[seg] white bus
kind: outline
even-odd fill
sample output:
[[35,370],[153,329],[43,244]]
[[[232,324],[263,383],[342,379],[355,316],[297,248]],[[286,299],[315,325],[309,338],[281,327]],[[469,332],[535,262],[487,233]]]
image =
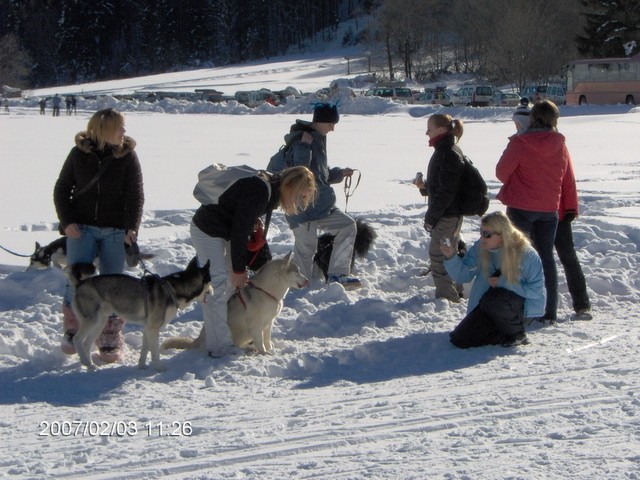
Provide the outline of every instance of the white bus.
[[640,101],[640,54],[629,58],[609,58],[576,60],[569,63],[566,67],[567,86],[566,91],[566,104],[571,105],[594,104],[616,104],[625,103],[633,106]]

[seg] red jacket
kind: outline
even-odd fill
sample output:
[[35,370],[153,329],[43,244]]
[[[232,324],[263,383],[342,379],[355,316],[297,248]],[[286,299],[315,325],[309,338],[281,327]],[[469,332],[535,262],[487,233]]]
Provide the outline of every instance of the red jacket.
[[573,210],[577,212],[578,204],[577,192],[571,158],[565,143],[565,138],[562,134],[549,130],[535,131],[510,137],[508,144],[496,166],[496,177],[504,184],[496,197],[506,206],[529,211],[548,212],[560,211],[560,219],[564,216],[564,211]]

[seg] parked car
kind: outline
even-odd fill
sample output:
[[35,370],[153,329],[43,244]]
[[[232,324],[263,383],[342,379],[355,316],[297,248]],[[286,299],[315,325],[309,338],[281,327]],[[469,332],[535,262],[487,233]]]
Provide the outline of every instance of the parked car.
[[557,105],[562,105],[566,103],[566,93],[564,87],[559,84],[541,84],[539,85],[527,85],[520,93],[521,97],[527,97],[533,104],[534,102],[546,99],[553,101]]
[[404,87],[375,87],[370,89],[365,92],[365,96],[375,96],[387,98],[390,98],[394,100],[402,100],[412,104],[414,101],[413,93],[410,88]]
[[442,92],[437,93],[433,91],[429,91],[416,94],[414,102],[417,104],[436,104],[444,106],[453,106],[453,102],[451,96],[446,93]]
[[487,106],[491,103],[494,96],[494,90],[492,86],[488,85],[467,85],[462,87],[454,94],[452,98],[454,105],[471,106]]
[[235,99],[240,103],[250,107],[256,107],[265,103],[269,103],[275,106],[280,105],[276,95],[269,90],[265,89],[255,91],[239,91],[235,93]]
[[521,97],[516,93],[504,92],[497,90],[494,97],[493,101],[493,105],[497,106],[501,106],[516,107],[520,105],[520,101]]

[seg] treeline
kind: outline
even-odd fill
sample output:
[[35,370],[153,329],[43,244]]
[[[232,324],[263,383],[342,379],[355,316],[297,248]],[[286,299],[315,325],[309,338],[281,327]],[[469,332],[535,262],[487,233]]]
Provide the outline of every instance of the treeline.
[[13,54],[30,63],[29,83],[34,86],[71,83],[155,73],[206,65],[222,65],[284,54],[291,45],[300,45],[308,39],[327,40],[336,30],[340,18],[346,18],[357,10],[366,13],[372,2],[329,0],[303,2],[293,0],[0,0],[0,38],[10,36],[21,48]]
[[[580,56],[630,56],[640,50],[640,0],[319,0],[303,2],[287,0],[0,0],[0,83],[22,87],[39,87],[127,77],[208,66],[224,65],[281,55],[293,46],[303,50],[312,43],[337,39],[342,45],[359,45],[375,71],[392,80],[401,79],[431,80],[443,72],[479,72],[490,80],[522,87],[526,82],[556,77],[567,61]],[[346,32],[338,29],[341,21],[355,20]]]

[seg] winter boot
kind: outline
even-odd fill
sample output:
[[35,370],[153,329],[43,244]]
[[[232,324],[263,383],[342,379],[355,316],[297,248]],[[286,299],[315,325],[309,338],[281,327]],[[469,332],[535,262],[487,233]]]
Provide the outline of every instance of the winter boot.
[[72,355],[76,353],[76,350],[73,342],[73,338],[79,327],[78,322],[73,311],[69,305],[63,304],[63,327],[64,333],[61,342],[61,349],[65,354]]
[[124,356],[124,339],[122,331],[124,324],[124,320],[116,315],[111,315],[108,320],[107,324],[98,338],[96,342],[99,349],[99,358],[106,363],[114,363],[122,360]]

